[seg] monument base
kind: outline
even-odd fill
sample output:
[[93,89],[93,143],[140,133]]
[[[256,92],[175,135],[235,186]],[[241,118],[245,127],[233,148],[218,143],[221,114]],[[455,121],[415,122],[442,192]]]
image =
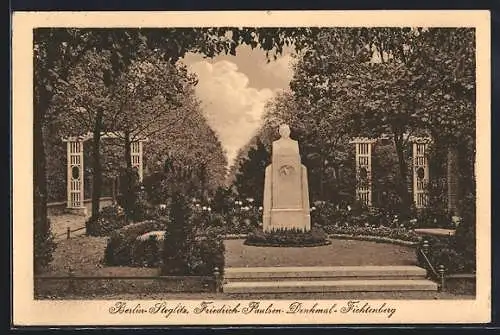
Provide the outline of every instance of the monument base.
[[263,230],[267,232],[275,230],[295,230],[308,231],[311,229],[310,218],[310,213],[301,209],[272,209],[268,215],[264,219]]
[[66,208],[65,211],[66,213],[81,216],[88,216],[88,212],[86,207],[80,207],[76,208]]

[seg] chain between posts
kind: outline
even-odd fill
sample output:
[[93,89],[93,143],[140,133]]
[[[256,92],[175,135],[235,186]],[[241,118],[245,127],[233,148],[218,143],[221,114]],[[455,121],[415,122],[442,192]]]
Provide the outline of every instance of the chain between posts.
[[440,292],[444,289],[445,285],[445,274],[446,270],[444,265],[440,264],[438,267],[438,270],[436,270],[429,259],[428,254],[430,249],[430,245],[428,240],[424,240],[422,243],[421,248],[419,249],[421,254],[425,260],[431,272],[432,276],[435,280],[439,281],[438,289]]

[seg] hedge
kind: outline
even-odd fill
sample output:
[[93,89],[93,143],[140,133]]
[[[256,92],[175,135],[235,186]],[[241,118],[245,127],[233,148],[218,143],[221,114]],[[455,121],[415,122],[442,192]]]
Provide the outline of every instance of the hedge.
[[319,246],[329,244],[327,237],[322,228],[314,227],[309,231],[304,232],[304,231],[296,229],[279,229],[266,232],[260,229],[257,229],[250,233],[248,235],[244,243],[247,245],[262,246],[289,247]]

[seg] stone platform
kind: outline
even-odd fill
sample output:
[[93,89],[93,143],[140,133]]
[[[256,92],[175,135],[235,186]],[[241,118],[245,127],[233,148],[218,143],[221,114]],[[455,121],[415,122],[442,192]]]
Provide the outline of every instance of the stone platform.
[[223,289],[225,293],[232,294],[261,293],[304,293],[327,292],[377,292],[400,291],[437,291],[439,285],[425,278],[426,270],[416,266],[343,266],[323,267],[268,267],[226,268],[225,272]]

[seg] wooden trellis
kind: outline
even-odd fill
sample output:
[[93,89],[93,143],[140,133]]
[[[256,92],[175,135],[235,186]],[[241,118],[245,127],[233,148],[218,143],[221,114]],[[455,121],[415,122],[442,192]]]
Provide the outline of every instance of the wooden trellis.
[[372,178],[371,167],[372,161],[371,157],[372,153],[372,144],[376,142],[376,139],[364,138],[355,138],[349,143],[355,144],[356,154],[356,175],[357,179],[356,188],[356,197],[360,202],[369,207],[372,206]]
[[[84,135],[64,138],[61,140],[67,143],[67,209],[78,214],[87,215],[86,207],[84,205],[84,143],[88,140],[93,138],[93,133],[90,132]],[[143,142],[148,140],[146,138],[131,142],[131,158],[132,166],[137,168],[140,181],[143,179]],[[119,134],[112,132],[108,133],[102,133],[101,138],[117,138]]]

